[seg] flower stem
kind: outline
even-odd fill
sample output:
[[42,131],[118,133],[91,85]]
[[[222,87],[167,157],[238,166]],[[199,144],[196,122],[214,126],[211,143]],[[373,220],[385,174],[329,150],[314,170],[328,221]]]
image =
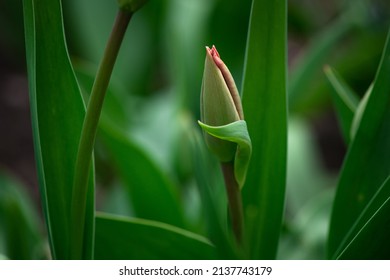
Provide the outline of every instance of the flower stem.
[[74,174],[71,207],[71,236],[70,259],[81,259],[83,256],[83,244],[85,225],[86,204],[87,196],[89,173],[91,162],[97,127],[100,116],[105,95],[113,69],[123,38],[132,15],[132,13],[126,12],[120,10],[117,15],[112,31],[105,50],[104,55],[99,67],[88,104],[86,114],[81,133]]
[[227,191],[228,203],[232,229],[236,242],[239,247],[243,247],[243,233],[244,229],[243,212],[242,201],[240,189],[236,179],[234,175],[234,165],[232,161],[227,163],[221,163],[221,166],[224,178],[226,190]]

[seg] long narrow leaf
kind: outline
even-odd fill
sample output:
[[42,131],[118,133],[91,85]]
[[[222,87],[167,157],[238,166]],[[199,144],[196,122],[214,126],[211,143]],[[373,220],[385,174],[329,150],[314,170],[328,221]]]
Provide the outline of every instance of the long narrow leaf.
[[133,219],[117,216],[100,213],[96,219],[96,242],[95,259],[122,259],[131,260],[148,259],[152,260],[165,259],[212,259],[216,258],[215,248],[206,238],[170,225],[159,222],[141,219]]
[[333,101],[334,102],[340,125],[342,134],[346,143],[350,143],[351,133],[351,128],[355,112],[356,112],[359,102],[358,98],[352,90],[332,68],[326,67],[324,71],[333,89],[331,92]]
[[[69,259],[70,234],[70,206],[74,167],[83,119],[85,114],[85,109],[78,85],[70,62],[65,42],[62,19],[61,2],[57,0],[24,0],[25,35],[26,41],[27,62],[35,151],[40,187],[41,197],[49,235],[52,257],[58,259]],[[94,214],[94,196],[93,179],[91,179],[89,187],[86,216],[85,235],[84,234],[85,246],[83,250],[83,258],[91,258],[93,246]]]
[[332,214],[328,245],[328,251],[329,257],[333,256],[340,246],[342,241],[358,217],[381,185],[390,173],[390,78],[390,31],[389,33],[383,54],[374,83],[354,138],[349,148],[340,177]]
[[243,189],[244,210],[246,221],[247,242],[250,246],[249,251],[251,258],[259,258],[272,259],[276,257],[276,253],[283,212],[285,191],[286,170],[287,134],[286,83],[286,24],[287,20],[286,0],[269,1],[265,0],[253,0],[247,45],[243,84],[243,106],[248,129],[252,142],[252,156],[247,175],[247,179]]
[[350,130],[350,137],[352,140],[355,136],[358,129],[360,125],[361,120],[367,105],[367,103],[371,94],[372,90],[372,86],[370,86],[366,92],[363,97],[360,101],[357,107],[354,115],[353,118]]

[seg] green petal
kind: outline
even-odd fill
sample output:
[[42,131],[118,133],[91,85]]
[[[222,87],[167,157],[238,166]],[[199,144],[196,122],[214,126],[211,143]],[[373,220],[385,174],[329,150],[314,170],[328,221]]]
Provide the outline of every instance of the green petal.
[[251,154],[252,147],[250,138],[248,132],[246,123],[244,120],[240,120],[226,125],[220,126],[209,126],[199,121],[198,122],[204,131],[213,136],[220,139],[236,143],[238,145],[237,150],[235,156],[234,165],[235,177],[241,189],[244,184],[249,163]]

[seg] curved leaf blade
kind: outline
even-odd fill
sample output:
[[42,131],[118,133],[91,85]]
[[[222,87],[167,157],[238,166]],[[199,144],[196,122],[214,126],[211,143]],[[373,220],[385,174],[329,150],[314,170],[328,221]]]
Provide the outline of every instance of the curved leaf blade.
[[371,94],[372,90],[372,86],[370,86],[358,105],[356,109],[356,111],[353,118],[350,130],[350,137],[352,140],[355,136],[358,129],[360,125],[361,120],[367,105],[367,103]]
[[[61,2],[49,0],[24,0],[24,14],[28,76],[29,78],[30,104],[32,117],[35,151],[41,196],[45,217],[48,229],[52,255],[56,259],[68,259],[70,243],[70,206],[74,167],[85,110],[79,87],[70,62],[65,42],[62,18]],[[89,185],[84,239],[83,258],[91,258],[93,247],[94,213],[94,180],[92,170]]]
[[242,102],[249,133],[252,143],[252,154],[245,185],[242,191],[247,238],[247,242],[250,246],[249,250],[250,258],[257,259],[275,259],[276,255],[284,207],[285,185],[286,180],[287,128],[286,58],[287,32],[287,1],[283,0],[268,1],[264,0],[253,0],[247,45],[242,91],[243,97]]
[[236,143],[237,145],[237,150],[235,155],[234,164],[234,169],[235,177],[241,189],[245,182],[247,171],[249,164],[252,149],[251,142],[248,132],[247,126],[245,120],[241,120],[222,126],[210,126],[203,123],[199,121],[198,122],[202,129],[214,137]]
[[328,244],[328,251],[329,257],[332,257],[341,245],[343,240],[354,223],[368,203],[377,191],[377,187],[381,185],[390,173],[390,89],[390,32],[389,32],[381,61],[376,75],[371,94],[369,96],[367,102],[354,138],[349,148],[341,173],[332,213]]
[[335,106],[342,134],[346,143],[349,143],[351,139],[351,128],[355,113],[357,109],[359,102],[358,98],[352,90],[338,74],[331,68],[328,65],[324,70],[324,71],[333,90],[331,91],[332,95],[333,102]]
[[96,218],[96,240],[95,259],[134,260],[165,260],[188,259],[216,259],[215,247],[205,238],[191,232],[166,224],[159,222],[141,219],[127,218],[99,213]]

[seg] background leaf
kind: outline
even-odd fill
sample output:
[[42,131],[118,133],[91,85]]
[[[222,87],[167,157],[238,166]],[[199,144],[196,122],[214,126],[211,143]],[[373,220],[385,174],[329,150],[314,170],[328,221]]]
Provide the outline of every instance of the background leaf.
[[[112,86],[108,90],[104,105],[100,122],[98,136],[107,150],[110,161],[114,164],[119,176],[123,179],[128,199],[137,217],[169,223],[176,226],[185,227],[185,223],[183,213],[183,208],[181,204],[179,190],[169,177],[165,175],[162,168],[160,168],[139,143],[135,141],[133,134],[129,131],[129,127],[134,120],[128,115],[132,113],[125,112],[121,102],[127,102],[125,96],[119,96],[118,89]],[[77,74],[80,83],[88,96],[93,83],[93,77],[88,69],[82,66],[78,68]],[[128,109],[132,109],[137,112],[137,108],[134,105]],[[174,122],[172,126],[177,125]]]
[[329,236],[328,249],[329,258],[340,248],[342,241],[361,213],[376,192],[378,188],[384,181],[390,173],[390,82],[389,78],[390,72],[390,52],[389,33],[378,70],[371,93],[368,99],[358,128],[355,136],[349,148],[340,177],[332,214]]
[[344,36],[350,32],[352,28],[362,24],[367,20],[367,8],[362,1],[357,0],[350,3],[345,11],[312,40],[304,55],[302,55],[292,70],[289,81],[288,100],[290,111],[295,112],[303,109],[311,99],[315,98],[314,93],[316,91],[311,90],[309,86],[315,78],[317,73],[322,67],[334,47]]
[[207,239],[203,237],[187,231],[174,227],[170,225],[154,221],[139,219],[133,219],[99,213],[96,218],[96,242],[95,259],[123,259],[132,260],[139,259],[143,260],[174,259],[214,259],[216,255],[215,249]]
[[[81,128],[85,113],[85,109],[78,85],[69,59],[65,43],[60,1],[45,0],[41,1],[24,0],[24,10],[26,41],[27,64],[29,79],[30,99],[33,127],[35,153],[39,178],[40,189],[53,258],[58,259],[69,259],[70,206],[74,168]],[[83,254],[83,258],[92,258],[94,218],[94,192],[92,176],[90,181],[87,204]]]
[[20,183],[5,173],[0,170],[0,252],[2,253],[10,259],[19,259],[24,260],[31,259],[44,258],[43,249],[43,239],[41,233],[39,217],[28,194],[23,189]]
[[245,63],[243,85],[243,106],[248,129],[252,142],[252,156],[247,175],[247,179],[243,189],[244,212],[246,225],[247,241],[249,248],[250,258],[257,259],[272,259],[276,257],[276,253],[284,206],[284,199],[286,176],[287,130],[286,86],[286,51],[287,19],[286,1],[282,0],[269,1],[259,0],[253,0]]
[[288,125],[288,155],[286,197],[285,210],[278,251],[278,259],[312,259],[317,260],[326,258],[326,242],[329,229],[330,214],[334,197],[335,189],[333,186],[336,184],[334,176],[330,176],[322,164],[317,146],[313,138],[315,137],[311,132],[310,124],[306,119],[291,116]]
[[161,171],[136,144],[131,141],[126,135],[115,129],[108,123],[102,122],[100,136],[108,149],[110,151],[119,173],[125,181],[130,200],[137,217],[164,222],[183,227],[185,223],[182,215],[183,211],[180,202],[180,196],[177,189]]
[[278,259],[287,260],[285,259],[306,260],[317,260],[325,258],[327,233],[329,226],[329,221],[334,195],[334,189],[328,188],[307,200],[301,205],[301,207],[294,217],[287,222],[286,223],[282,231],[282,236],[278,254]]
[[355,136],[358,129],[360,125],[361,120],[367,105],[367,103],[371,94],[372,90],[372,86],[370,86],[360,101],[357,107],[352,121],[350,133],[350,137],[352,140]]
[[351,134],[351,128],[354,116],[358,106],[359,100],[357,96],[349,86],[342,79],[334,70],[327,66],[324,71],[332,87],[332,98],[336,109],[341,130],[345,142],[348,143],[350,142]]

